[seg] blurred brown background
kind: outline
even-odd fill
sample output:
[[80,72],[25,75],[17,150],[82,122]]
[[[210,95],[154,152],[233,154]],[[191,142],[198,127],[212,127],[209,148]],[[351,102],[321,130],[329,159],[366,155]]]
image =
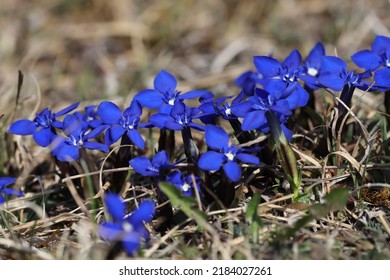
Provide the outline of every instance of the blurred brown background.
[[[35,107],[51,106],[60,107],[80,100],[98,102],[103,99],[127,103],[131,95],[144,88],[152,86],[153,77],[161,69],[167,69],[180,80],[179,88],[186,89],[192,87],[213,89],[217,94],[235,94],[236,89],[231,87],[233,78],[246,69],[252,69],[252,56],[272,54],[280,60],[294,48],[299,49],[304,57],[317,41],[324,42],[329,54],[336,54],[345,59],[361,48],[369,48],[375,34],[389,35],[390,17],[390,4],[388,0],[341,1],[337,0],[225,0],[203,1],[190,0],[172,1],[139,1],[113,0],[109,1],[55,0],[0,0],[0,113],[10,113],[14,110],[12,104],[16,96],[17,70],[21,69],[26,75],[25,84],[22,90],[20,108],[28,108],[17,113],[17,118],[27,114]],[[40,93],[31,81],[35,77],[39,85]]]

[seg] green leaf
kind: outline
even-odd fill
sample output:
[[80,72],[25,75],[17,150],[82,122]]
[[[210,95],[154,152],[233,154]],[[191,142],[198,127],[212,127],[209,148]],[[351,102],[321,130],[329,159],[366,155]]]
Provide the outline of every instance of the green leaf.
[[324,198],[326,202],[325,204],[329,210],[330,211],[337,211],[342,210],[345,206],[347,202],[349,195],[349,190],[345,188],[337,188],[335,189],[334,189],[327,195]]
[[251,200],[248,204],[246,212],[246,219],[249,224],[250,222],[250,231],[252,238],[253,243],[258,243],[258,232],[259,230],[262,226],[262,221],[257,212],[260,201],[260,197],[259,193],[255,193],[252,198]]

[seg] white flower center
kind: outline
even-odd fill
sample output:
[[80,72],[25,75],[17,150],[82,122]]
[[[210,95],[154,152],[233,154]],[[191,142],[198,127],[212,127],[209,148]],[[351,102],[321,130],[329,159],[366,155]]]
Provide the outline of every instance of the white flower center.
[[231,108],[226,108],[225,113],[227,116],[231,115]]
[[173,106],[175,102],[175,98],[174,100],[173,98],[169,100],[168,103],[168,104]]
[[123,225],[123,229],[125,232],[129,232],[133,231],[133,227],[130,223],[126,222],[124,222]]
[[390,60],[386,60],[386,66],[389,67],[390,67]]
[[310,67],[309,67],[307,71],[307,73],[311,76],[316,76],[318,74],[318,70],[314,68]]
[[128,129],[130,130],[134,129],[134,126],[132,125],[128,125]]
[[235,157],[233,153],[229,152],[224,155],[229,159],[227,160],[232,161],[234,158]]
[[184,183],[181,188],[182,188],[183,191],[186,192],[192,187],[188,184],[186,183]]

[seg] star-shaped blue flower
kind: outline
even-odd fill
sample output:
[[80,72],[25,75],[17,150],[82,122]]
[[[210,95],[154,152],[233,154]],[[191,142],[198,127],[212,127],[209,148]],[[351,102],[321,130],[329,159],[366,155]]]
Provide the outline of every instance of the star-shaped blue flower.
[[157,75],[154,80],[154,89],[147,89],[142,91],[135,95],[135,99],[144,107],[154,109],[158,108],[166,113],[177,101],[182,100],[198,98],[204,94],[205,94],[209,91],[203,90],[194,90],[181,94],[181,92],[177,90],[177,81],[175,77],[171,74],[165,70],[161,70]]
[[282,97],[288,101],[289,109],[293,110],[300,106],[305,106],[309,99],[309,93],[300,85],[299,80],[301,75],[302,67],[301,68],[302,58],[300,54],[297,50],[293,50],[285,59],[282,63],[272,57],[264,56],[254,56],[254,63],[257,70],[264,78],[263,83],[265,90],[274,94],[278,99]]
[[368,70],[375,71],[374,75],[375,85],[378,88],[383,91],[390,89],[390,38],[385,36],[377,35],[372,43],[371,50],[363,50],[356,53],[351,57],[355,64],[363,69]]
[[56,135],[55,128],[62,128],[62,122],[57,120],[57,118],[66,114],[78,107],[79,102],[71,105],[63,109],[56,113],[53,112],[47,108],[36,114],[36,116],[33,121],[27,119],[23,119],[16,121],[10,126],[9,131],[14,134],[21,135],[33,135],[33,138],[37,144],[43,147],[46,147],[50,145],[50,142],[54,135]]
[[[176,170],[167,175],[167,182],[171,183],[172,184],[184,194],[182,195],[189,196],[193,196],[194,190],[195,187],[197,188],[198,192],[200,193],[201,191],[200,186],[201,182],[200,178],[191,175],[185,176],[184,176],[180,171]],[[194,179],[196,185],[194,187]]]
[[222,166],[226,175],[231,181],[236,182],[241,178],[241,168],[237,162],[238,161],[249,164],[258,165],[260,162],[259,158],[248,153],[255,150],[251,149],[239,148],[233,144],[229,144],[229,135],[220,127],[213,125],[206,125],[205,138],[207,146],[213,150],[208,151],[201,155],[198,164],[199,168],[209,171],[218,171]]
[[118,106],[111,102],[105,101],[101,103],[98,107],[97,111],[103,123],[109,126],[105,134],[105,144],[110,145],[114,143],[126,133],[129,138],[133,143],[133,144],[141,149],[145,149],[145,142],[141,135],[137,129],[139,127],[145,127],[148,125],[140,123],[140,118],[142,114],[142,108],[139,103],[135,100],[133,100],[129,107],[122,113],[121,109]]
[[101,143],[90,141],[91,139],[96,138],[99,134],[103,132],[105,128],[104,126],[100,126],[93,130],[88,132],[85,128],[85,124],[77,116],[73,115],[67,115],[64,119],[63,126],[63,130],[66,136],[66,137],[59,135],[54,137],[51,143],[53,156],[57,157],[58,160],[70,162],[78,159],[80,155],[78,149],[83,148],[94,150],[99,150],[107,153],[109,150],[107,145]]
[[129,161],[130,166],[138,173],[144,176],[158,176],[162,175],[162,171],[164,170],[171,169],[175,167],[175,164],[170,163],[169,161],[169,157],[166,151],[164,150],[159,152],[150,160],[149,158],[142,156],[137,157]]
[[153,218],[155,210],[155,205],[153,201],[149,200],[145,200],[141,202],[138,208],[129,215],[126,215],[126,206],[122,199],[117,195],[109,193],[105,195],[104,203],[107,209],[108,213],[112,216],[113,220],[112,222],[104,222],[99,229],[99,233],[101,238],[108,241],[121,241],[124,248],[129,255],[134,254],[139,249],[142,238],[147,239],[149,236],[148,232],[144,224],[150,222]]

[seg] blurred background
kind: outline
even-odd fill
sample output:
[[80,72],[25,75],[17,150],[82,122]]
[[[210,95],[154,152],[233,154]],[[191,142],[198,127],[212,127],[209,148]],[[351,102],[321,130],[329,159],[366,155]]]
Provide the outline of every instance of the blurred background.
[[14,103],[17,90],[18,69],[24,73],[25,77],[16,118],[29,116],[33,110],[47,106],[58,108],[77,101],[96,104],[105,98],[126,106],[132,95],[145,88],[152,87],[153,78],[160,69],[167,69],[179,79],[179,89],[204,88],[213,90],[217,95],[235,95],[238,90],[232,86],[234,78],[246,69],[253,69],[251,56],[272,54],[281,60],[295,47],[305,56],[317,41],[324,42],[328,54],[336,54],[346,60],[359,49],[368,48],[376,34],[389,35],[390,19],[390,4],[388,0],[358,0],[354,1],[324,0],[222,0],[207,1],[187,0],[176,1],[120,0],[101,1],[75,0],[0,0],[0,115],[15,113]]

